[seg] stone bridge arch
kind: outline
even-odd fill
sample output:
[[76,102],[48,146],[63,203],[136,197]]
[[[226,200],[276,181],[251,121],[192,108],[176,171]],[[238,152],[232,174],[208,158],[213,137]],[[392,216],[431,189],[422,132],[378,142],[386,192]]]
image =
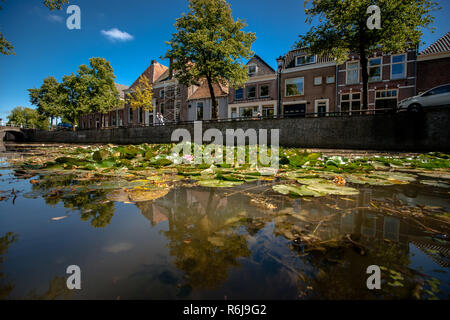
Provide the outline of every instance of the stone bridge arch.
[[3,142],[5,139],[7,133],[8,133],[14,136],[16,142],[17,141],[21,142],[24,141],[26,139],[26,135],[22,130],[21,128],[13,127],[0,127],[0,143],[4,143]]

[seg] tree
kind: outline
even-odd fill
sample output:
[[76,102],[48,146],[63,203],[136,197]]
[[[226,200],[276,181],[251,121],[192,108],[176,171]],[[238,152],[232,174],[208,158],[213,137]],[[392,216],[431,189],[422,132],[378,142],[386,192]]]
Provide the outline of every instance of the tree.
[[[15,55],[14,48],[12,44],[8,41],[5,38],[1,32],[0,33],[0,53],[6,55]],[[45,0],[43,4],[51,10],[57,9],[60,10],[64,4],[68,4],[70,0]],[[0,0],[0,4],[2,2],[7,2],[4,0]],[[0,7],[0,11],[2,9],[1,5]]]
[[213,107],[213,118],[217,118],[217,104],[213,88],[214,84],[230,85],[234,87],[242,86],[248,79],[247,70],[241,60],[250,58],[253,54],[251,47],[256,38],[255,33],[241,31],[247,25],[241,20],[234,21],[230,5],[224,0],[189,0],[189,12],[176,20],[175,26],[177,30],[168,44],[170,48],[165,56],[174,61],[171,67],[176,73],[177,79],[185,85],[197,85],[206,79],[209,89]]
[[144,110],[151,111],[153,110],[152,102],[153,96],[153,89],[151,84],[148,79],[145,75],[141,75],[138,81],[138,84],[130,95],[130,106],[134,111],[138,108],[143,108]]
[[63,81],[61,87],[61,93],[63,96],[63,103],[62,116],[72,124],[74,130],[79,116],[84,113],[93,113],[98,112],[105,113],[115,107],[119,102],[119,94],[114,84],[115,77],[110,63],[103,58],[91,58],[89,66],[85,65],[81,65],[78,70],[77,74],[73,74],[63,77]]
[[50,118],[50,125],[53,130],[53,119],[57,118],[62,113],[63,107],[63,96],[61,86],[58,82],[54,77],[47,77],[39,89],[28,89],[29,93],[30,99],[31,104],[37,106],[37,112],[42,116],[46,118]]
[[[305,5],[312,1],[312,7],[304,9],[307,16],[307,22],[311,24],[314,18],[319,18],[319,24],[311,29],[306,35],[300,37],[300,41],[295,45],[299,48],[308,48],[314,54],[327,54],[331,57],[336,59],[338,63],[343,63],[348,59],[350,53],[356,53],[360,56],[363,85],[363,108],[368,108],[368,57],[378,50],[388,53],[404,52],[406,48],[413,48],[419,44],[422,34],[422,28],[429,28],[435,18],[429,13],[437,8],[437,3],[432,0],[404,0],[400,1],[384,0],[306,0]],[[367,25],[368,20],[370,16],[367,12],[370,5],[377,5],[381,10],[381,28],[370,30]]]
[[89,66],[85,65],[80,65],[78,72],[78,76],[83,84],[85,84],[86,91],[82,97],[88,111],[92,113],[101,113],[102,115],[110,111],[111,109],[119,104],[119,93],[114,83],[115,77],[113,69],[108,61],[103,58],[91,58]]
[[13,109],[8,116],[8,123],[13,124],[16,126],[32,128],[48,129],[48,119],[40,116],[36,110],[34,109],[19,106]]

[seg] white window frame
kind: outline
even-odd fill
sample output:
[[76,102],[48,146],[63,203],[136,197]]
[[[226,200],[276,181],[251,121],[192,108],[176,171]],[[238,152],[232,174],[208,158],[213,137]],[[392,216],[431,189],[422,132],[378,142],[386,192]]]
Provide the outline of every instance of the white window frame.
[[165,92],[165,90],[160,90],[159,95],[160,98],[164,98]]
[[[317,61],[317,56],[315,55],[300,55],[295,57],[295,66],[302,66],[306,65],[315,64]],[[304,58],[305,57],[313,57],[313,61],[312,62],[302,63],[298,63],[298,59],[300,58]]]
[[[304,77],[297,77],[293,78],[290,78],[285,80],[285,97],[289,97],[302,96],[306,93],[304,91],[305,84]],[[302,92],[300,94],[292,95],[287,95],[288,90],[287,89],[288,81],[291,80],[295,80],[298,79],[302,79]]]
[[[321,76],[318,76],[314,77],[314,85],[317,86],[322,85],[323,81],[323,77]],[[317,78],[318,79],[320,80],[320,83],[316,83]]]
[[[335,76],[333,75],[331,76],[327,76],[326,78],[326,82],[327,84],[331,84],[335,83]],[[329,81],[330,77],[332,80],[333,81]]]
[[[344,102],[348,102],[349,104],[349,110],[345,111],[350,115],[353,113],[351,112],[359,112],[366,111],[362,109],[362,93],[360,92],[348,92],[346,93],[341,93],[340,98],[340,111],[343,112],[342,109],[342,103]],[[360,106],[359,110],[352,110],[352,104],[354,101],[358,101],[360,102]],[[349,100],[344,100],[343,102],[343,96],[345,95],[349,95]],[[355,94],[359,94],[359,99],[357,99],[353,98],[354,93]]]
[[[373,82],[379,82],[383,80],[383,57],[381,56],[379,57],[370,58],[368,62],[368,73],[369,77],[368,81],[372,83]],[[379,68],[380,70],[380,78],[375,80],[371,80],[370,77],[370,69],[372,68]],[[380,60],[380,64],[378,65],[372,66],[371,67],[370,62],[377,59]]]
[[[391,55],[391,62],[390,75],[390,79],[393,80],[405,79],[407,74],[407,54],[405,53],[401,54],[397,54]],[[403,64],[404,66],[404,68],[402,76],[393,78],[393,66],[397,64]],[[396,56],[402,56],[404,57],[404,61],[402,62],[395,62],[394,64],[394,57],[398,57]]]
[[[258,71],[258,66],[255,64],[251,64],[247,66],[248,75],[250,76],[255,75]],[[255,71],[254,72],[250,72],[250,68],[253,67],[255,68]]]
[[[359,84],[360,80],[360,62],[358,61],[347,61],[346,64],[346,84],[348,85],[355,84]],[[349,68],[349,64],[357,64],[358,66],[358,67],[354,69],[350,69],[352,72],[356,71],[357,73],[357,81],[355,82],[349,82]]]
[[204,119],[198,119],[199,117],[198,115],[199,105],[201,105],[202,111],[202,117],[204,118],[205,107],[204,106],[204,102],[197,102],[196,105],[196,117],[197,121],[200,121]]
[[[258,94],[258,89],[256,85],[251,85],[253,86],[248,86],[246,92],[246,96],[248,100],[252,99],[256,99]],[[253,97],[249,97],[249,91],[250,93],[249,89],[252,88],[256,89],[255,90],[255,96]]]
[[[243,100],[245,97],[245,89],[243,88],[240,88],[236,89],[234,93],[235,93],[234,98],[234,99],[238,101],[239,100]],[[237,98],[236,94],[238,90],[242,90],[242,96],[241,98]]]
[[[260,85],[259,88],[259,97],[261,98],[265,98],[270,96],[270,85],[268,84],[262,84],[264,85]],[[262,95],[261,92],[261,88],[264,87],[268,87],[268,91],[267,95]]]

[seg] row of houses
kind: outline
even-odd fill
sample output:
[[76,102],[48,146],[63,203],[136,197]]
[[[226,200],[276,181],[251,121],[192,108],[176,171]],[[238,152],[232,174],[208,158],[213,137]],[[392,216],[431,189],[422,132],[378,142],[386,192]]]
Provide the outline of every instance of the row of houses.
[[[423,92],[441,84],[450,83],[450,32],[420,53],[418,47],[399,54],[387,54],[377,51],[369,58],[369,100],[367,108],[362,105],[362,73],[358,54],[351,55],[348,61],[338,65],[333,58],[326,56],[311,55],[307,50],[298,49],[292,50],[277,59],[277,70],[275,70],[257,54],[247,63],[249,81],[241,88],[236,89],[216,84],[214,89],[218,107],[218,119],[226,119],[259,118],[277,116],[289,116],[302,117],[310,114],[317,117],[331,115],[335,113],[360,114],[382,112],[395,108],[399,101]],[[83,129],[128,126],[155,125],[176,122],[212,120],[212,103],[207,82],[194,86],[184,86],[174,77],[172,69],[153,60],[150,65],[143,73],[150,81],[154,89],[153,109],[152,113],[143,109],[131,110],[127,97],[139,84],[139,78],[129,87],[117,85],[121,97],[125,102],[123,107],[114,109],[106,115],[94,114],[83,115],[79,120],[79,127]]]

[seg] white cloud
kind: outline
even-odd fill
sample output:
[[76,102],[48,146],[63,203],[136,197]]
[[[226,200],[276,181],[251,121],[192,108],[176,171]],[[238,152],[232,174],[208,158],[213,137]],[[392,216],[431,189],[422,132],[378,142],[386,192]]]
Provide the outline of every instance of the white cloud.
[[128,33],[124,31],[120,31],[120,30],[116,28],[112,28],[112,29],[105,31],[106,30],[101,30],[101,34],[105,36],[110,40],[113,41],[129,41],[134,39],[134,37]]
[[113,245],[106,247],[103,250],[106,252],[115,254],[131,250],[134,246],[134,245],[130,243],[123,242],[121,243],[113,244]]
[[50,15],[49,13],[48,18],[50,21],[62,23],[64,21],[63,17],[57,15],[51,14]]

